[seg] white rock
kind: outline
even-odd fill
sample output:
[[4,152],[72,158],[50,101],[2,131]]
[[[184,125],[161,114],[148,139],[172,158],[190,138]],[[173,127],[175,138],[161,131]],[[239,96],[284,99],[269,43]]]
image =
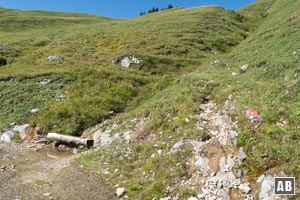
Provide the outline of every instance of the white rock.
[[33,110],[32,108],[30,112],[33,113],[37,113],[39,109],[38,108],[34,108]]
[[195,164],[197,168],[199,168],[202,172],[205,176],[210,168],[209,163],[209,159],[207,157],[197,156],[196,159],[197,159]]
[[100,131],[96,131],[94,134],[94,137],[93,138],[95,142],[95,146],[99,145],[102,146],[109,145],[113,142],[114,138],[112,138],[109,134],[104,132],[104,133]]
[[222,171],[225,167],[225,162],[226,164],[225,157],[221,157],[219,163],[220,168]]
[[116,192],[117,197],[122,197],[123,196],[125,192],[125,188],[118,188],[117,187]]
[[180,142],[175,143],[172,148],[171,150],[171,154],[172,152],[173,154],[177,152],[178,148],[179,148],[184,144],[183,141],[178,141]]
[[120,64],[124,67],[128,67],[132,64],[139,64],[141,61],[137,59],[134,55],[130,56],[127,56],[122,59]]
[[80,152],[79,149],[75,148],[74,148],[72,152],[74,154],[78,154]]
[[11,124],[10,122],[10,126],[15,126],[16,124],[16,122],[12,122]]
[[265,177],[261,185],[261,191],[259,195],[260,200],[268,200],[275,199],[276,195],[275,197],[275,184],[274,177],[270,175],[269,175]]
[[163,197],[165,198],[160,198],[160,200],[172,200],[172,198],[170,197]]
[[246,64],[244,65],[240,68],[241,73],[242,72],[246,72],[247,68],[248,70],[249,64]]
[[240,165],[247,157],[246,154],[243,149],[242,146],[239,150],[238,155],[237,154],[238,157],[238,161]]
[[257,179],[257,183],[260,184],[261,184],[265,177],[264,173],[263,175],[262,175]]
[[227,163],[224,167],[224,171],[227,172],[231,171],[232,170],[232,166],[231,166],[228,164]]
[[132,131],[127,131],[123,134],[123,138],[127,141],[130,141],[131,139],[131,134],[130,136],[131,132]]
[[13,132],[9,131],[8,131],[4,133],[0,136],[0,142],[4,142],[7,143],[11,142],[11,137],[13,136]]
[[159,156],[160,155],[162,154],[162,150],[158,150],[157,152]]
[[243,192],[247,194],[249,194],[251,192],[251,188],[247,185],[246,184],[242,184],[237,187]]
[[28,126],[29,128],[29,124],[22,124],[24,125],[19,125],[13,126],[15,127],[11,130],[14,131],[12,132],[19,133],[21,139],[24,140],[26,135],[25,136],[25,131]]
[[233,130],[229,131],[229,134],[231,138],[236,138],[238,135],[239,134],[235,131],[231,131]]
[[237,76],[239,74],[235,72],[232,72],[232,73],[233,76]]
[[198,200],[198,198],[196,197],[189,197],[188,200]]
[[52,56],[48,56],[47,60],[51,62],[54,61],[64,61],[65,59],[65,58],[61,56],[54,55]]
[[222,200],[230,200],[229,191],[230,190],[223,189],[219,189],[216,191],[216,195],[220,197],[221,197]]
[[53,80],[49,79],[44,79],[44,80],[37,82],[37,84],[44,85],[50,84],[49,83]]
[[234,167],[235,163],[235,160],[233,155],[228,155],[227,158],[227,163],[231,168]]

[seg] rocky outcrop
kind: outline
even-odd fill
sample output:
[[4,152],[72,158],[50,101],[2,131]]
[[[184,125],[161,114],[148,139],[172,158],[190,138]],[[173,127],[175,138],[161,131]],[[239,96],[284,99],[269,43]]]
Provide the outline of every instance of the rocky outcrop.
[[140,58],[139,60],[135,55],[129,55],[131,56],[126,56],[122,58],[116,59],[115,59],[111,62],[115,63],[119,63],[122,66],[127,68],[131,66],[129,65],[136,64],[140,64],[141,62]]
[[65,57],[56,55],[50,55],[52,56],[48,56],[47,60],[50,62],[61,61],[65,61],[66,60]]
[[17,125],[14,124],[16,123],[12,123],[13,127],[10,129],[2,133],[0,133],[0,142],[11,142],[11,138],[16,134],[18,134],[21,140],[24,140],[26,137],[26,130],[29,126],[29,124]]

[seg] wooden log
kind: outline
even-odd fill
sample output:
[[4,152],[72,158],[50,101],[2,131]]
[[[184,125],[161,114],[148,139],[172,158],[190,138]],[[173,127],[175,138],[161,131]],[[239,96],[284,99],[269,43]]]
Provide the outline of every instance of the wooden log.
[[48,133],[47,135],[47,139],[61,143],[71,145],[79,146],[81,145],[89,147],[93,146],[94,142],[94,140],[87,139],[71,136],[58,134],[56,133]]

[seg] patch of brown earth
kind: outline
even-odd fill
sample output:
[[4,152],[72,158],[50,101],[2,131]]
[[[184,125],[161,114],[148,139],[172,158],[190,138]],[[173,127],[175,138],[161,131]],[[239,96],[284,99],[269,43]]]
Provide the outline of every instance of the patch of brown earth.
[[204,149],[206,153],[207,151],[207,156],[209,160],[210,170],[213,172],[218,172],[220,169],[220,165],[219,167],[220,160],[222,157],[226,157],[225,151],[224,150],[222,146],[219,142],[217,138],[210,141],[212,142],[204,146]]

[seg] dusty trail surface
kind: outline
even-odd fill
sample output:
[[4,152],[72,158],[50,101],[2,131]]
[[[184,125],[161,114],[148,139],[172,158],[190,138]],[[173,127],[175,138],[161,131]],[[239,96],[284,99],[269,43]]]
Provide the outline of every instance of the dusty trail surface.
[[49,146],[43,145],[4,143],[0,143],[0,186],[1,190],[0,195],[0,199],[10,200],[11,199],[115,199],[114,191],[98,174],[85,171],[82,167],[70,162],[74,155],[64,152],[60,152]]

